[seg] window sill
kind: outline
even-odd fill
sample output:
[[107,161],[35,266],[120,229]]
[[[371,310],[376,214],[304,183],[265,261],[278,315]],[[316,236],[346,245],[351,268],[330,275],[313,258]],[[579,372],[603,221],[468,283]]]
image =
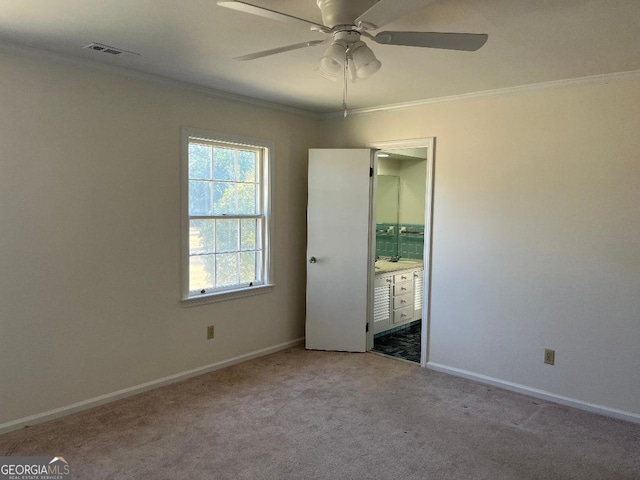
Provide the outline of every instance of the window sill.
[[227,292],[215,293],[180,300],[182,307],[189,307],[213,303],[241,298],[263,294],[269,293],[273,291],[275,284],[264,285],[235,290]]

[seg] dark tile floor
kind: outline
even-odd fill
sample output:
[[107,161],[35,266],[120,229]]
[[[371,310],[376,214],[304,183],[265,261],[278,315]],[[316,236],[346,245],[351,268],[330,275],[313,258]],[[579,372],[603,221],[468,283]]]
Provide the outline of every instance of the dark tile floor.
[[373,351],[387,355],[419,363],[420,359],[421,325],[421,320],[410,324],[407,328],[374,338],[374,346]]

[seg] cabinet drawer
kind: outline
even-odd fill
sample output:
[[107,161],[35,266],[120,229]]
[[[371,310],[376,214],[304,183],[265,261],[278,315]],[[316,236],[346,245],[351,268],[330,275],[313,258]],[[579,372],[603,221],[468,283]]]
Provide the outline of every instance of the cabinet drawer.
[[414,305],[414,296],[411,292],[406,294],[393,297],[393,306],[394,310]]
[[375,280],[375,284],[374,282],[375,287],[379,287],[385,285],[392,285],[393,283],[393,276],[382,276],[376,275]]
[[414,311],[413,305],[396,310],[394,310],[393,315],[393,324],[399,324],[404,323],[412,320]]
[[394,277],[394,283],[396,284],[413,280],[413,272],[405,272],[403,273],[395,274]]
[[413,278],[411,277],[411,281],[407,282],[398,283],[394,285],[393,290],[393,295],[396,296],[403,295],[411,293],[412,295],[413,291]]

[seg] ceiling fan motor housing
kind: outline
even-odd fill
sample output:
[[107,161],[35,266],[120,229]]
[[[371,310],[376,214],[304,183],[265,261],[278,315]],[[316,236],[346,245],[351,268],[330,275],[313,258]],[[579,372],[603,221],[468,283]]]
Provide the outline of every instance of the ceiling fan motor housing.
[[367,10],[377,2],[377,0],[317,0],[317,4],[321,11],[323,23],[327,27],[332,28],[338,25],[353,25],[355,19],[359,17],[363,12]]

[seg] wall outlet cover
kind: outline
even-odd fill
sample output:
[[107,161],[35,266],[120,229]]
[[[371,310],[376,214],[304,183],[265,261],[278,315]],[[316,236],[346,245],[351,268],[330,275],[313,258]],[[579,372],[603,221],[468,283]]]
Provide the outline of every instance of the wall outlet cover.
[[544,354],[544,363],[551,365],[554,365],[555,361],[555,350],[549,349],[545,349]]

